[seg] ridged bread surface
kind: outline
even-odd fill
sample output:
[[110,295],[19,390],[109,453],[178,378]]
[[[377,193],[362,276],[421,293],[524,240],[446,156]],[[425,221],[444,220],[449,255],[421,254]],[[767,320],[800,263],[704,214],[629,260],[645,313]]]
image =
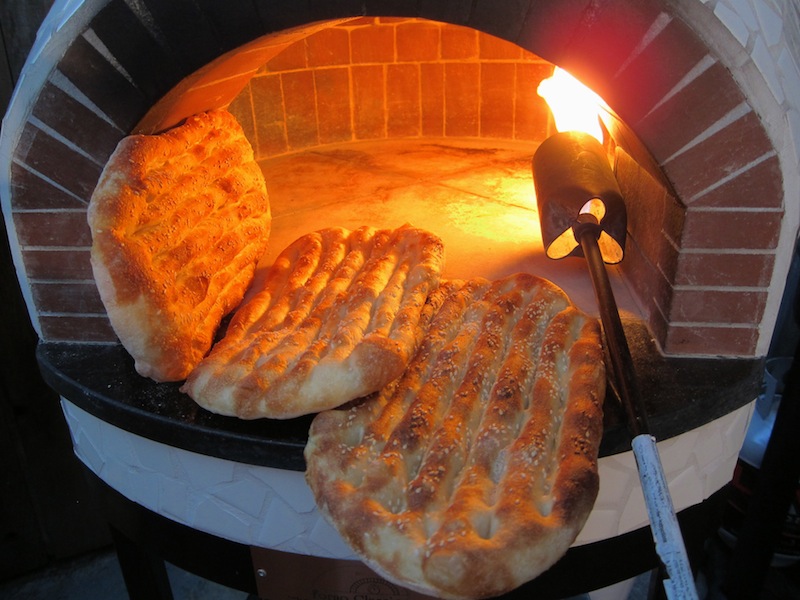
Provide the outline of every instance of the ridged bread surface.
[[308,482],[323,513],[364,561],[385,578],[422,593],[445,598],[486,598],[505,593],[538,576],[562,556],[579,533],[593,505],[598,489],[597,458],[602,432],[602,403],[606,387],[598,322],[576,309],[560,289],[543,279],[525,274],[492,282],[481,279],[443,283],[430,299],[431,323],[404,375],[380,392],[344,408],[320,413],[313,421],[305,453]]

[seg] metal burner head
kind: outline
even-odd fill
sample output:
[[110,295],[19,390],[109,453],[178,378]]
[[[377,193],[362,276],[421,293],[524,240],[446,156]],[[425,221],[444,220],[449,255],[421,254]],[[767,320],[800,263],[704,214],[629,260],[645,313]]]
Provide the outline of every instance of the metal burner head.
[[611,169],[603,146],[592,136],[581,132],[571,131],[554,134],[543,142],[533,156],[532,167],[543,241],[547,256],[556,259],[572,256],[583,256],[583,250],[572,227],[586,220],[579,215],[592,215],[599,225],[598,242],[604,263],[613,264],[620,262],[623,258],[626,235],[626,212],[624,202],[616,179]]

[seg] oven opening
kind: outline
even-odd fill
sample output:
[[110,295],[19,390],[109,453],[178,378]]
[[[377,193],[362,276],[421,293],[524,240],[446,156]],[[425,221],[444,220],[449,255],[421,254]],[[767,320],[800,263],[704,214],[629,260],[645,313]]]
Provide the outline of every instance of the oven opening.
[[[561,128],[586,127],[565,121],[564,108],[571,107],[572,117],[589,121],[604,142],[611,165],[622,159],[628,169],[644,172],[613,136],[623,125],[602,100],[578,82],[547,61],[511,43],[471,28],[417,18],[357,18],[313,25],[290,42],[262,42],[275,55],[258,67],[226,107],[243,127],[265,175],[273,219],[267,263],[299,236],[327,226],[395,228],[407,222],[428,229],[443,239],[446,250],[445,277],[465,279],[477,275],[493,279],[525,270],[554,281],[584,310],[596,312],[593,295],[580,260],[551,261],[544,252],[530,160],[539,144]],[[172,94],[155,106],[135,129],[144,132],[158,132],[177,119],[176,107],[214,102],[213,86],[202,72],[179,84],[183,99],[168,107]],[[643,306],[619,269],[613,270],[613,279],[622,309],[641,318]],[[241,53],[215,69],[214,81],[240,81]],[[662,196],[668,194],[663,178],[650,177]],[[651,218],[638,221],[656,226]]]
[[[627,206],[626,256],[612,272],[623,309],[640,319],[661,351],[667,356],[754,357],[763,349],[776,304],[769,292],[782,222],[780,159],[740,87],[684,22],[671,13],[632,5],[642,31],[627,31],[625,43],[586,44],[616,30],[624,13],[608,12],[609,28],[560,13],[548,18],[548,6],[529,11],[523,28],[503,33],[480,11],[463,26],[413,15],[407,17],[304,15],[239,29],[241,14],[198,15],[196,34],[187,39],[184,24],[172,32],[168,14],[139,12],[115,2],[67,47],[56,68],[47,74],[13,150],[10,189],[17,264],[30,288],[31,317],[38,334],[45,341],[111,343],[116,339],[94,288],[88,263],[90,237],[83,213],[100,171],[123,135],[163,131],[202,111],[227,107],[243,127],[261,165],[268,174],[276,221],[273,251],[294,234],[281,228],[289,221],[308,231],[330,222],[322,216],[362,221],[357,215],[399,223],[398,205],[404,205],[402,222],[419,219],[407,209],[427,186],[423,219],[444,227],[442,237],[453,232],[448,267],[459,274],[457,244],[465,245],[466,266],[483,265],[489,275],[527,266],[558,283],[583,306],[588,293],[579,261],[547,262],[536,238],[538,228],[525,222],[534,214],[529,160],[538,146],[556,131],[555,120],[537,88],[559,65],[589,85],[614,109],[603,114],[604,145]],[[333,194],[332,187],[341,192],[321,215],[310,215],[313,194]],[[581,33],[561,39],[543,25],[552,21]],[[318,178],[334,183],[300,197],[298,185],[305,185]],[[195,48],[201,38],[216,39],[236,23],[222,46]],[[136,50],[117,34],[120,28],[141,39],[148,52]],[[348,212],[338,202],[370,199]],[[489,206],[505,208],[488,215]]]

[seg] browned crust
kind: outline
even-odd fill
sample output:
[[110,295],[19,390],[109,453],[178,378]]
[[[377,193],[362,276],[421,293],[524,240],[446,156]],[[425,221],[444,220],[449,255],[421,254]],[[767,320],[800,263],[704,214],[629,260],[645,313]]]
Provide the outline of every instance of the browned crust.
[[158,135],[136,135],[123,138],[105,167],[89,204],[88,219],[93,239],[91,257],[96,283],[115,332],[136,361],[137,371],[160,382],[183,380],[209,349],[222,317],[238,305],[253,276],[256,260],[265,251],[270,231],[270,208],[263,176],[239,124],[229,112],[218,110],[189,118],[183,125]]
[[423,593],[448,598],[483,598],[502,594],[539,575],[562,556],[584,525],[598,490],[597,457],[602,431],[602,407],[605,379],[598,323],[574,308],[560,290],[547,281],[524,274],[494,282],[479,280],[441,286],[442,293],[449,292],[403,377],[378,394],[345,410],[327,411],[314,418],[306,450],[307,478],[322,511],[361,557],[386,578]]
[[442,240],[428,232],[408,225],[393,230],[364,227],[351,231],[341,228],[330,228],[304,235],[284,250],[254,283],[244,304],[236,311],[224,337],[190,375],[182,389],[207,410],[246,419],[265,417],[288,418],[332,408],[378,390],[402,374],[419,341],[419,323],[428,295],[438,284],[444,258]]

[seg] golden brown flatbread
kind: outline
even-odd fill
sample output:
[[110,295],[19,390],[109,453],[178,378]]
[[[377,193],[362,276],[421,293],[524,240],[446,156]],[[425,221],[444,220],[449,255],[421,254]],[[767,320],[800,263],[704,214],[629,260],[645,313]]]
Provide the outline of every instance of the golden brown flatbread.
[[88,219],[92,234],[91,260],[95,279],[114,331],[134,359],[137,372],[158,381],[182,381],[209,350],[221,319],[239,304],[252,279],[257,259],[264,251],[269,239],[271,216],[265,182],[250,145],[234,117],[226,111],[218,110],[191,117],[185,123],[160,135],[136,135],[124,137],[108,161],[90,201]]
[[248,419],[264,417],[284,419],[329,409],[378,390],[401,375],[419,343],[419,323],[428,294],[437,287],[445,256],[441,239],[423,230],[407,225],[396,229],[361,228],[351,231],[341,228],[329,228],[306,235],[289,245],[253,284],[243,305],[235,312],[224,337],[190,375],[182,389],[204,408],[216,413]]
[[587,519],[598,490],[597,458],[602,432],[602,402],[606,388],[598,322],[577,310],[560,289],[543,279],[519,274],[494,282],[479,279],[441,284],[428,303],[432,309],[441,304],[405,374],[376,395],[315,416],[305,452],[308,480],[321,510],[351,546],[380,576],[418,592],[444,598],[487,598],[510,591],[546,570],[566,552]]

